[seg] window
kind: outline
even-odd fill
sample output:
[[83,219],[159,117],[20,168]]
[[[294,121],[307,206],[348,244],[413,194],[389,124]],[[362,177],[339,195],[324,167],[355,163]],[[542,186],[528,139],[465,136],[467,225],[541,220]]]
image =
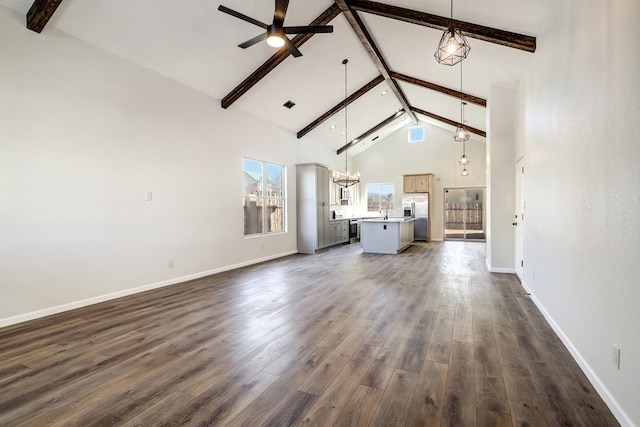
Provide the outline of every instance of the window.
[[284,232],[286,199],[285,182],[285,166],[244,158],[243,162],[244,180],[244,235],[251,235],[280,232]]
[[390,183],[371,183],[367,185],[367,209],[369,212],[394,211],[394,202],[395,196],[394,184]]
[[408,142],[412,143],[415,142],[421,142],[425,140],[424,131],[424,127],[422,126],[415,126],[413,127],[409,127],[408,134]]

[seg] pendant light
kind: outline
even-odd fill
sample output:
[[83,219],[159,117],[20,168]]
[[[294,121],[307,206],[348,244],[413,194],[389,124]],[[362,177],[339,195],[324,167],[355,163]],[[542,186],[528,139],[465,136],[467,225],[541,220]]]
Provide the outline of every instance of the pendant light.
[[344,66],[344,77],[345,75],[344,84],[344,117],[345,123],[344,127],[345,145],[345,178],[335,178],[334,176],[333,182],[341,186],[346,188],[356,184],[360,181],[359,177],[350,177],[348,169],[348,127],[347,104],[347,67],[348,59],[345,59],[341,62]]
[[466,39],[462,34],[459,29],[453,27],[453,0],[451,0],[451,14],[449,27],[444,32],[438,45],[434,56],[438,63],[446,65],[452,66],[467,58],[470,50],[470,46]]

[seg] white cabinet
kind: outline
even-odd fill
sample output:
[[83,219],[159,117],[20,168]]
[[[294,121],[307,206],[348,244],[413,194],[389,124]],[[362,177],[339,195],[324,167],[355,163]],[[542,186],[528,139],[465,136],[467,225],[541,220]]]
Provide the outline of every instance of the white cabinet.
[[298,251],[302,253],[313,253],[317,250],[332,245],[330,223],[329,195],[330,175],[329,169],[323,165],[312,163],[296,165],[297,201],[297,231]]

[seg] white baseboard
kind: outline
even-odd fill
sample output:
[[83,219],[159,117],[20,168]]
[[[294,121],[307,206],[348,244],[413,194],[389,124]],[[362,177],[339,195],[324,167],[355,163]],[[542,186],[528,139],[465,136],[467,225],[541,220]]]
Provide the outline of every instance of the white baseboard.
[[516,272],[515,268],[504,268],[492,267],[490,263],[488,258],[484,258],[487,266],[488,271],[494,273],[505,273],[516,274]]
[[145,285],[120,291],[60,305],[6,318],[0,319],[0,328],[71,310],[103,302],[135,294],[200,278],[226,271],[279,258],[297,253],[297,249],[270,256],[218,268],[188,275],[159,282]]
[[631,419],[619,405],[606,386],[602,382],[598,376],[582,356],[559,326],[555,322],[551,315],[546,310],[542,304],[531,291],[523,280],[521,280],[521,285],[530,296],[533,302],[543,315],[547,321],[569,351],[584,373],[617,419],[623,427],[634,427],[635,425]]

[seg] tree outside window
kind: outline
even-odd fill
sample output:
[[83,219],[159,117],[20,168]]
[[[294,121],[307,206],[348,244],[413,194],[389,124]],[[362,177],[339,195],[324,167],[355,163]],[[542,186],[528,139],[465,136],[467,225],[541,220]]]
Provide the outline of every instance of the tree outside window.
[[244,235],[264,234],[284,231],[286,198],[285,189],[285,166],[278,165],[246,158],[243,161],[244,181]]
[[394,204],[395,194],[394,183],[371,183],[366,186],[367,196],[367,208],[368,212],[375,212],[392,211],[396,208]]

